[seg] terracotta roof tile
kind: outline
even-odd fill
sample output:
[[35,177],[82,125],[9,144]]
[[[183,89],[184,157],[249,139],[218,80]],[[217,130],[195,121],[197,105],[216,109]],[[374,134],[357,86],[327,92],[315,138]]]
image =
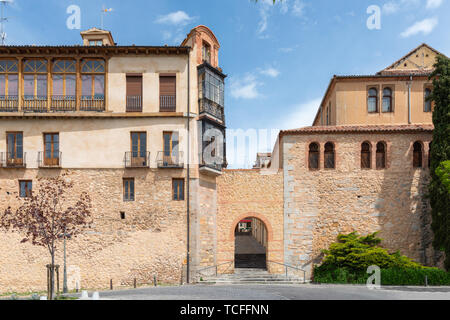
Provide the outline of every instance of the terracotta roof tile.
[[356,133],[360,132],[364,133],[377,132],[389,133],[402,132],[432,132],[435,127],[431,124],[415,124],[413,125],[357,125],[335,126],[315,126],[281,131],[280,135],[310,134],[321,133]]

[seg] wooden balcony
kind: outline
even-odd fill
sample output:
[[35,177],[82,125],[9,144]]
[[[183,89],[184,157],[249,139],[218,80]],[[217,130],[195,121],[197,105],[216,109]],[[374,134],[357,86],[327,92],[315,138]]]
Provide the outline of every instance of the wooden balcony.
[[44,152],[39,152],[38,155],[38,167],[41,168],[61,168],[61,163],[62,153],[58,152],[55,154],[48,153]]
[[160,95],[160,112],[176,112],[176,95]]
[[95,111],[100,112],[105,111],[105,97],[102,95],[98,95],[96,96],[81,96],[80,101],[80,111]]
[[158,153],[157,162],[158,168],[173,168],[177,169],[184,168],[183,152],[179,151],[180,152],[174,152],[170,153],[163,151],[162,151]]
[[4,152],[0,153],[0,167],[7,168],[26,168],[26,153],[23,153],[19,155],[18,154],[14,154],[14,155],[8,152]]
[[47,96],[42,96],[24,95],[22,99],[22,110],[25,112],[47,112],[48,110],[47,105],[48,107],[48,100]]
[[125,168],[149,168],[150,166],[150,152],[125,152],[124,163],[125,161]]
[[18,111],[19,101],[18,96],[0,96],[0,112],[16,112]]
[[76,96],[68,96],[54,95],[52,96],[51,105],[51,111],[58,112],[76,111]]
[[126,105],[126,112],[142,112],[142,96],[127,96]]

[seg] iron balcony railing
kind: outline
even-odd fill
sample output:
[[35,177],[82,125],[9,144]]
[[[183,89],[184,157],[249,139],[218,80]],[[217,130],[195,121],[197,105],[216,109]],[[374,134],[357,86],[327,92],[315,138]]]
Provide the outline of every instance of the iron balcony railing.
[[150,166],[150,152],[125,152],[124,163],[125,161],[125,168],[149,168]]
[[206,98],[203,98],[199,100],[199,112],[200,114],[205,113],[210,115],[219,120],[223,122],[225,121],[224,108],[215,102],[212,101]]
[[24,112],[47,112],[48,110],[47,105],[48,107],[48,97],[43,95],[24,95],[22,101],[22,107]]
[[60,152],[53,153],[49,152],[38,152],[38,167],[41,168],[60,168],[61,166],[62,153]]
[[176,112],[176,95],[161,95],[160,98],[160,112]]
[[3,152],[1,153],[0,154],[0,159],[1,167],[8,168],[25,168],[26,166],[26,154],[25,152],[21,154],[7,152]]
[[166,152],[167,151],[162,151],[158,153],[157,162],[158,168],[184,168],[184,165],[183,152],[180,151],[176,152],[172,151],[172,153]]
[[80,110],[83,111],[96,111],[100,112],[105,110],[105,97],[102,95],[98,95],[94,96],[81,96],[80,101]]
[[0,112],[17,112],[18,110],[18,97],[17,95],[13,96],[10,95],[6,96],[0,96]]
[[51,110],[56,112],[63,111],[61,112],[70,111],[76,111],[76,96],[75,96],[54,95],[53,94],[51,101]]
[[142,96],[127,96],[126,105],[126,111],[129,112],[142,112]]

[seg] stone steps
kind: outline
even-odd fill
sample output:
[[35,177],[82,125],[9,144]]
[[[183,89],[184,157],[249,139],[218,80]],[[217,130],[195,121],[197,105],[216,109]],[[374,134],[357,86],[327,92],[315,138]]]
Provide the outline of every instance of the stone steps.
[[235,274],[223,274],[216,277],[204,277],[197,283],[204,284],[304,284],[303,277],[292,276],[288,274],[287,278],[284,274],[269,274],[266,270],[256,269],[235,269]]

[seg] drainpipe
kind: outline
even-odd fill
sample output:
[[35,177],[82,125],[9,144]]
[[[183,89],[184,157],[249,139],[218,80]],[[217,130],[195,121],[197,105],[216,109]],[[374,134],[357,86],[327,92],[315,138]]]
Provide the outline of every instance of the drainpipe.
[[408,84],[408,124],[411,124],[411,88],[413,79],[412,75],[410,75],[410,79],[407,84]]
[[187,83],[187,109],[188,113],[187,122],[187,269],[186,267],[187,274],[186,279],[187,283],[190,283],[190,52],[191,52],[189,48],[188,60]]

